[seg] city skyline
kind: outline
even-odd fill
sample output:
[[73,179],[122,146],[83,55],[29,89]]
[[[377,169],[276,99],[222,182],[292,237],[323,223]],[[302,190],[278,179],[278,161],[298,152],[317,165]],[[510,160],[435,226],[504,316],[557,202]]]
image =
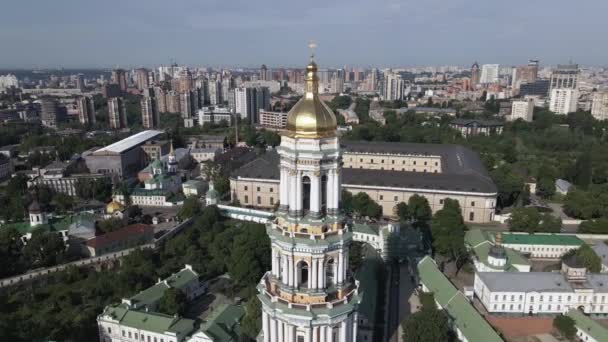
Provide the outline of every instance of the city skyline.
[[[264,64],[273,66],[296,67],[302,65],[310,38],[318,42],[320,51],[317,58],[324,66],[335,67],[346,65],[387,67],[434,65],[469,65],[474,61],[507,65],[524,64],[529,58],[538,58],[544,66],[572,61],[585,65],[600,65],[608,59],[608,49],[594,43],[602,39],[601,14],[608,10],[608,4],[598,0],[578,4],[578,11],[586,15],[572,17],[565,1],[514,2],[495,4],[463,0],[447,4],[437,1],[423,3],[363,0],[354,3],[341,0],[329,3],[317,1],[302,3],[223,1],[184,1],[170,5],[159,1],[86,3],[66,0],[43,4],[29,0],[7,4],[0,18],[0,43],[5,49],[0,68],[40,68],[131,67],[169,64],[171,60],[188,65],[255,67]],[[554,25],[566,22],[570,25]]]

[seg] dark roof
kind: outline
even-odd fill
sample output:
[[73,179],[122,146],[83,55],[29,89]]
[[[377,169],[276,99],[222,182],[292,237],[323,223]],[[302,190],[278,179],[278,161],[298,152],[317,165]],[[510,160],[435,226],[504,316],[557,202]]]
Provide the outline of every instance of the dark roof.
[[132,236],[141,235],[147,232],[153,232],[153,227],[145,224],[132,224],[114,231],[98,236],[86,242],[87,246],[95,248],[100,248],[105,246],[116,241],[120,241]]
[[404,143],[394,142],[376,142],[354,141],[347,141],[342,143],[342,148],[346,151],[369,153],[380,153],[407,154],[427,156],[440,156],[442,161],[442,173],[447,174],[477,174],[484,177],[489,177],[489,176],[477,153],[461,145],[445,144]]
[[[409,153],[421,155],[441,155],[444,166],[444,173],[433,173],[381,170],[342,168],[342,183],[350,185],[392,187],[437,190],[472,192],[496,193],[496,187],[488,175],[480,160],[474,152],[459,145],[407,144],[396,143],[349,143],[343,146],[346,151],[398,153]],[[233,172],[232,176],[237,177],[276,180],[280,179],[279,166],[279,156],[276,150],[271,150]]]
[[505,125],[502,122],[489,120],[467,119],[456,119],[451,122],[452,125],[463,126],[469,126],[474,125],[482,127],[497,127]]
[[28,212],[31,213],[40,213],[42,209],[42,208],[37,200],[34,200],[28,207]]

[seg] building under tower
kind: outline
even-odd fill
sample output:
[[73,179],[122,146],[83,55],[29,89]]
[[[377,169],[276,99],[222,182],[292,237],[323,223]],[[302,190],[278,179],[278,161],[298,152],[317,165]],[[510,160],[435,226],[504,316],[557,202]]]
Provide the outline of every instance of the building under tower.
[[263,310],[261,339],[265,342],[342,342],[357,341],[357,310],[360,299],[358,288],[348,268],[349,252],[352,236],[340,211],[341,154],[335,115],[318,96],[317,66],[312,59],[306,70],[305,96],[288,113],[287,128],[282,134],[281,144],[278,150],[280,157],[280,205],[274,221],[266,227],[271,241],[272,269],[265,274],[258,287]]

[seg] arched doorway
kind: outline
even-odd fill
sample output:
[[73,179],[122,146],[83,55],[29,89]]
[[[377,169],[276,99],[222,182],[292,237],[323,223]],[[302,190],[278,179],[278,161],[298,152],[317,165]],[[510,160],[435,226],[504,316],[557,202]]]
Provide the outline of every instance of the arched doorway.
[[305,260],[301,260],[297,263],[296,267],[297,271],[297,287],[299,288],[304,287],[304,288],[308,286],[309,271],[309,267]]
[[326,262],[325,267],[325,276],[326,286],[331,286],[335,284],[335,274],[334,269],[335,267],[335,263],[333,257]]
[[310,209],[310,201],[311,185],[311,181],[309,177],[305,175],[302,179],[302,188],[303,194],[302,192],[303,198],[303,211],[307,213]]

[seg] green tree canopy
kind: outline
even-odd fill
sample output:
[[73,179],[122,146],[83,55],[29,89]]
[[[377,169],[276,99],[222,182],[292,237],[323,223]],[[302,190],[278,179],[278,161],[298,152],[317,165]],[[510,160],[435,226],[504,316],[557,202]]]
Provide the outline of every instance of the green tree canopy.
[[565,260],[573,256],[586,267],[589,272],[596,273],[600,273],[602,265],[601,259],[589,245],[584,244],[576,250],[572,250],[562,256],[562,260]]
[[578,232],[580,233],[601,234],[608,234],[608,218],[598,218],[600,219],[595,219],[584,221],[580,224]]
[[577,329],[575,325],[575,322],[571,317],[560,314],[554,318],[553,322],[553,326],[562,336],[571,341],[573,341],[576,335]]
[[179,210],[177,214],[178,218],[182,221],[195,216],[201,213],[202,209],[200,201],[197,197],[190,196],[185,199],[183,205]]
[[457,200],[446,198],[444,201],[444,207],[435,213],[430,225],[433,242],[433,247],[436,253],[455,261],[459,264],[467,254],[464,242],[464,234],[466,227],[461,212],[460,206]]
[[409,199],[407,208],[411,219],[418,222],[425,222],[430,220],[432,216],[432,211],[429,204],[428,200],[423,196],[417,194],[413,194]]

